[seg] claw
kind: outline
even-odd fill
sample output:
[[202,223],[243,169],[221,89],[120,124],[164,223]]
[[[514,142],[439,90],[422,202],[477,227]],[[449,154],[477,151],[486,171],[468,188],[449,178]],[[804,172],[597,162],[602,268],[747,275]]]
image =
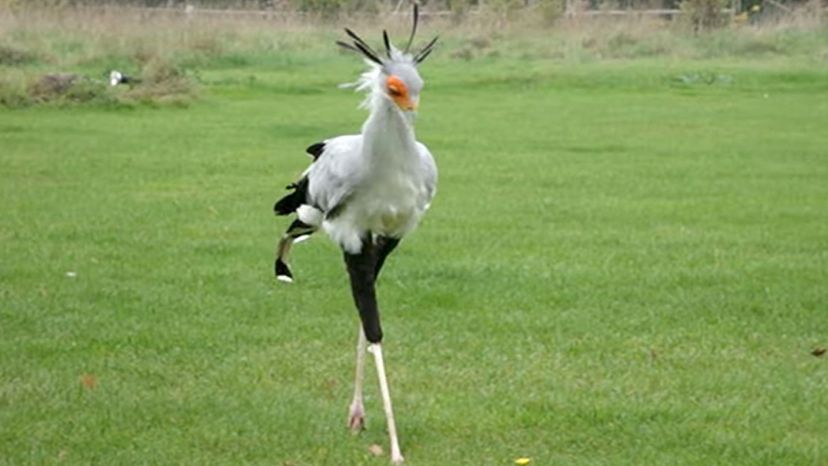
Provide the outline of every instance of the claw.
[[351,416],[349,420],[349,427],[352,432],[356,434],[366,429],[365,428],[364,416],[358,415],[360,416]]

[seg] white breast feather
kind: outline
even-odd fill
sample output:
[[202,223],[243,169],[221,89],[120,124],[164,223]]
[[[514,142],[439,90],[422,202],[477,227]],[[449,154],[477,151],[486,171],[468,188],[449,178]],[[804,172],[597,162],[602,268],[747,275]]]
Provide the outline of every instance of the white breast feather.
[[351,254],[361,251],[362,237],[369,233],[400,238],[416,227],[434,195],[437,177],[436,165],[428,149],[414,139],[412,115],[402,115],[381,92],[378,82],[380,78],[379,70],[375,68],[364,74],[357,83],[358,90],[368,91],[369,95],[365,103],[372,111],[360,135],[342,136],[326,140],[323,153],[306,171],[309,181],[308,201],[323,212],[328,213],[343,206],[342,210],[321,220],[321,225],[331,238]]

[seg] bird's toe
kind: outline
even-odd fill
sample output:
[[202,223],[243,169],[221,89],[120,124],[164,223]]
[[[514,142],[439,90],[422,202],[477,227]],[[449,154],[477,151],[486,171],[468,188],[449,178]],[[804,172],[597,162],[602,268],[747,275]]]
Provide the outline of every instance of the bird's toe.
[[356,434],[360,432],[365,429],[365,418],[364,409],[361,404],[352,404],[349,411],[348,426],[351,431]]
[[349,417],[348,426],[350,430],[354,433],[359,433],[365,429],[365,419],[363,414],[359,413],[360,414],[351,414]]

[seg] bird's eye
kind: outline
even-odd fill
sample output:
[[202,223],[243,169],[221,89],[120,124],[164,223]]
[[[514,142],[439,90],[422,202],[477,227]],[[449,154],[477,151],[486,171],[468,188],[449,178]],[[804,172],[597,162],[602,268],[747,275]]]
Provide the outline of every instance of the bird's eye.
[[399,97],[404,96],[407,92],[406,86],[399,77],[393,75],[388,77],[387,82],[387,88],[390,95],[395,97]]

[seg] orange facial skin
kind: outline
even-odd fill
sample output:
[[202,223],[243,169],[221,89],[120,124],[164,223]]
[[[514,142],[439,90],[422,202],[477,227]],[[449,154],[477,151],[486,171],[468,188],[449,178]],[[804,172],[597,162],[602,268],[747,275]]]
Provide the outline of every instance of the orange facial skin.
[[392,75],[387,78],[387,85],[388,93],[398,107],[406,111],[415,111],[417,108],[417,103],[411,100],[407,87],[403,81],[397,76]]

